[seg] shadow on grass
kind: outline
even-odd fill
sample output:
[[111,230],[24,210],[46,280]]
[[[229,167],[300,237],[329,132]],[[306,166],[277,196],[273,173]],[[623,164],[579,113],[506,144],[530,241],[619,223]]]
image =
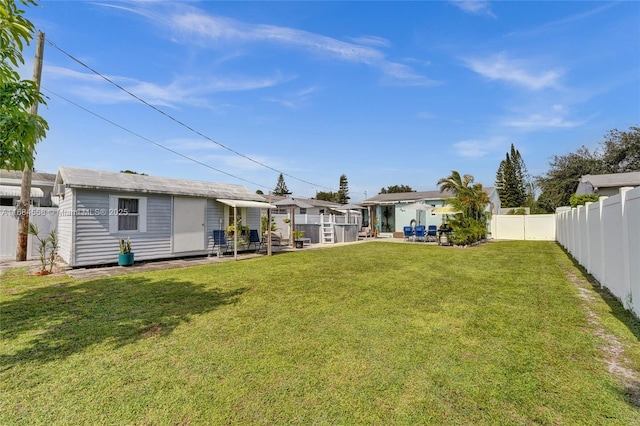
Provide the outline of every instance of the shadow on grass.
[[626,326],[638,341],[640,341],[640,318],[636,317],[632,311],[626,309],[621,301],[607,288],[601,285],[596,278],[587,271],[565,248],[558,244],[561,249],[567,256],[582,275],[590,284],[592,288],[609,307],[613,316]]
[[[181,280],[152,280],[142,277],[129,276],[87,281],[79,284],[65,283],[40,288],[15,295],[15,299],[0,303],[2,318],[0,337],[4,343],[4,354],[0,355],[0,370],[7,370],[21,363],[54,361],[78,353],[95,344],[106,343],[118,347],[151,337],[168,335],[181,323],[189,322],[192,316],[210,312],[222,306],[235,303],[246,288],[225,291],[207,288],[203,285]],[[20,348],[11,352],[12,344]]]
[[[563,247],[559,245],[560,247],[580,272],[584,278],[591,286],[591,287],[609,307],[611,314],[619,321],[626,326],[636,339],[640,341],[640,319],[636,317],[632,311],[625,309],[621,301],[607,288],[601,285],[596,278],[592,275]],[[618,391],[633,407],[640,408],[640,383],[632,377],[622,377],[622,388]]]

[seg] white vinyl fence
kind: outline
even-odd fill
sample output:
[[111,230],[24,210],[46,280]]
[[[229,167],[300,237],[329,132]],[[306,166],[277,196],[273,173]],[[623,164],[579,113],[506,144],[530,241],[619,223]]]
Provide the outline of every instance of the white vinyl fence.
[[619,299],[627,309],[631,309],[636,315],[640,316],[640,187],[634,188],[621,188],[620,194],[610,197],[602,197],[596,202],[557,213],[557,240],[579,263],[605,287]]
[[541,215],[492,215],[490,231],[492,239],[507,240],[531,240],[552,241],[556,241],[556,223],[555,214],[545,214]]
[[[0,210],[0,259],[15,259],[16,255],[18,226],[18,219],[16,215],[16,211],[14,207],[2,207]],[[30,211],[30,222],[36,224],[39,229],[41,238],[46,238],[52,230],[57,229],[58,207],[42,208],[32,207]],[[28,239],[27,260],[39,259],[38,248],[38,242],[33,235],[29,235]]]

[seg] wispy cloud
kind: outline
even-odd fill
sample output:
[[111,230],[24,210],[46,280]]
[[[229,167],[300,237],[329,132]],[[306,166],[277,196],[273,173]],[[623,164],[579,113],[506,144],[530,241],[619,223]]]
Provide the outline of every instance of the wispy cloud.
[[493,137],[486,139],[477,139],[463,140],[452,145],[457,156],[467,158],[481,158],[495,151],[504,147],[506,143],[506,139],[501,137]]
[[361,36],[359,37],[354,37],[350,38],[351,41],[360,45],[364,45],[382,47],[391,47],[391,42],[384,38],[376,36]]
[[555,21],[545,23],[539,26],[531,28],[526,28],[512,33],[509,35],[518,35],[520,36],[527,35],[531,36],[549,30],[567,26],[574,23],[596,16],[604,12],[613,7],[618,6],[621,2],[610,2],[612,3],[607,3],[581,13],[571,15]]
[[485,149],[480,141],[472,140],[468,140],[466,141],[462,141],[454,144],[454,149],[457,155],[463,157],[477,158],[485,156],[489,151]]
[[[185,104],[201,106],[206,105],[205,96],[214,93],[252,90],[276,86],[293,78],[278,74],[268,77],[249,77],[235,76],[227,78],[218,77],[196,78],[177,78],[165,85],[147,82],[128,77],[116,76],[105,76],[111,81],[121,86],[130,92],[154,105],[173,106],[180,104]],[[67,82],[67,90],[84,99],[96,103],[112,104],[129,101],[136,101],[133,97],[109,83],[103,78],[93,73],[76,71],[66,68],[54,66],[46,66],[46,72],[47,78]]]
[[558,70],[538,71],[532,70],[533,66],[528,61],[511,59],[503,52],[488,58],[475,58],[466,60],[467,66],[475,72],[491,80],[500,80],[516,84],[531,90],[541,90],[547,88],[558,88],[560,79],[564,71]]
[[170,7],[163,12],[156,3],[152,10],[143,3],[125,9],[146,17],[169,31],[175,39],[191,43],[197,43],[204,48],[224,48],[241,45],[275,45],[351,63],[358,63],[380,69],[384,76],[384,81],[396,84],[420,86],[437,84],[438,83],[417,72],[407,65],[388,60],[381,49],[390,46],[390,42],[383,38],[370,35],[351,38],[345,41],[319,34],[293,28],[264,24],[253,24],[222,16],[211,15],[190,5],[172,3]]
[[284,106],[288,108],[294,109],[298,108],[306,102],[311,95],[319,90],[317,86],[311,86],[298,90],[298,91],[288,95],[284,95],[280,97],[269,97],[265,98],[266,101]]
[[565,111],[561,111],[555,106],[548,111],[540,113],[534,113],[504,120],[502,123],[503,126],[515,128],[525,131],[531,131],[558,128],[573,128],[584,124],[587,120],[576,121],[568,120]]
[[490,2],[486,0],[451,0],[450,2],[466,13],[489,16],[495,18],[495,14],[491,11]]

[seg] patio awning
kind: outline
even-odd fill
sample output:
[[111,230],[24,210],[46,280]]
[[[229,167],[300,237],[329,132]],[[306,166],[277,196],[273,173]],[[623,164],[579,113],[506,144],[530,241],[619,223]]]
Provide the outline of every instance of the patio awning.
[[463,213],[461,211],[457,210],[451,205],[445,205],[440,207],[439,207],[432,210],[432,213],[437,214],[449,214],[451,215]]
[[301,200],[296,199],[292,198],[286,198],[275,202],[274,205],[278,208],[313,208],[314,206]]
[[[21,186],[0,185],[0,196],[7,197],[21,197]],[[30,198],[44,198],[44,193],[42,189],[35,187],[31,187]]]
[[246,207],[253,208],[274,209],[278,208],[275,205],[265,202],[242,200],[220,199],[216,200],[232,207]]

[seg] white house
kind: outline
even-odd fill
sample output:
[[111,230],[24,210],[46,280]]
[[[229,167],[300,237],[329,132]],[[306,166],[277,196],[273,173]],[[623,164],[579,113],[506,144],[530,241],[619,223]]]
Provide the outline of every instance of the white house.
[[[56,174],[37,172],[33,171],[32,176],[30,196],[32,205],[38,207],[43,207],[56,206],[55,196],[52,201],[52,192]],[[20,200],[22,180],[22,171],[18,171],[0,170],[0,206],[16,206]]]
[[[365,200],[359,204],[370,207],[373,220],[374,228],[378,231],[380,236],[392,237],[394,233],[403,233],[403,227],[414,224],[425,225],[440,225],[442,221],[442,215],[435,214],[429,211],[424,211],[407,208],[410,204],[419,202],[435,208],[443,206],[447,198],[453,197],[452,193],[436,191],[419,191],[399,193],[378,194]],[[501,207],[500,200],[497,190],[491,186],[483,189],[489,198],[487,208],[492,214],[496,214]]]
[[155,177],[136,174],[99,171],[69,167],[60,167],[55,180],[54,194],[59,196],[58,223],[59,256],[72,267],[116,263],[119,251],[119,239],[130,238],[136,261],[209,254],[213,249],[213,230],[225,230],[233,221],[234,205],[243,225],[260,230],[260,209],[269,206],[263,197],[240,185],[226,184]]

